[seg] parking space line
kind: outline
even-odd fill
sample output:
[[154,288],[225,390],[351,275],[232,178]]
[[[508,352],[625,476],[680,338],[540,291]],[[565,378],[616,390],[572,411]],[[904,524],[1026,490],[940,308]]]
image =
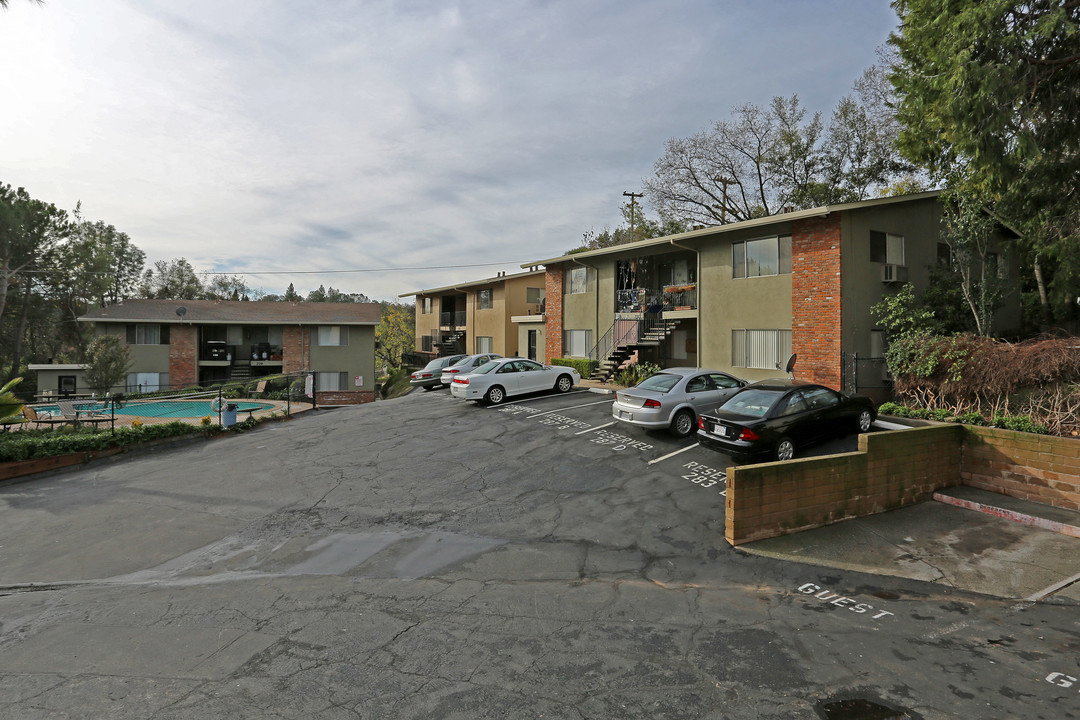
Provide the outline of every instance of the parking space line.
[[574,434],[577,435],[584,434],[592,432],[615,425],[615,420],[606,424],[587,429]]
[[532,415],[533,418],[539,417],[550,414],[561,412],[568,410],[599,404],[610,404],[612,401],[609,399],[601,401],[563,408],[553,410]]
[[647,464],[650,465],[657,463],[694,448],[700,447],[700,443],[695,442],[693,445],[690,445],[648,462]]
[[1026,602],[1037,602],[1050,595],[1068,586],[1080,581],[1080,573],[1045,588],[1032,595],[1025,599]]
[[[528,402],[543,400],[552,399],[553,395],[542,395],[537,397],[527,398],[519,400],[513,400],[510,404],[519,405]],[[590,392],[587,390],[579,390],[561,394],[556,397],[566,397],[572,395]],[[493,408],[497,408],[500,406],[488,406]],[[612,402],[610,399],[606,402]]]

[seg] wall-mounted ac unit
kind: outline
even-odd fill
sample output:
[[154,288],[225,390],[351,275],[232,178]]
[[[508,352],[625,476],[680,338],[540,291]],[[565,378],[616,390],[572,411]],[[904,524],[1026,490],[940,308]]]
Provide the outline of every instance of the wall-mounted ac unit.
[[881,280],[886,283],[901,282],[906,282],[908,277],[908,268],[905,266],[890,264],[886,264],[882,266]]

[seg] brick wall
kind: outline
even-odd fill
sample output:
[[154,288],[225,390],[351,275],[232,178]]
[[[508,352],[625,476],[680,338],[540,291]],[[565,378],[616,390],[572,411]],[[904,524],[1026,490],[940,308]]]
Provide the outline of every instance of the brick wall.
[[961,473],[963,484],[994,492],[1070,510],[1080,510],[1080,439],[1035,435],[1000,429],[965,426]]
[[841,380],[842,324],[841,267],[841,237],[840,214],[834,213],[824,218],[813,218],[794,222],[792,226],[792,351],[798,354],[796,376],[800,379],[819,383],[839,389]]
[[309,370],[309,354],[310,332],[308,328],[301,326],[287,326],[283,328],[282,345],[282,358],[283,364],[282,371],[286,373]]
[[838,521],[873,514],[927,500],[938,489],[959,484],[962,428],[956,425],[941,425],[922,428],[860,435],[858,452],[778,463],[769,463],[728,468],[725,538],[733,545],[818,527]]
[[316,391],[316,401],[318,405],[343,405],[360,404],[375,401],[375,391]]
[[553,358],[559,358],[563,356],[563,270],[563,266],[561,264],[546,267],[545,286],[545,340],[544,363],[550,363]]
[[171,324],[169,330],[169,381],[171,386],[178,387],[194,385],[198,383],[198,357],[197,328],[191,325]]

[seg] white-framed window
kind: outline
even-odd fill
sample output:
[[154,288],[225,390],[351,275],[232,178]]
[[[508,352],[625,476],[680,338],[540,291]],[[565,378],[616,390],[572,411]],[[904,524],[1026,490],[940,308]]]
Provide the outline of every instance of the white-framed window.
[[563,357],[587,357],[592,349],[592,330],[587,329],[583,330],[564,330],[564,338]]
[[566,272],[565,289],[566,294],[583,294],[590,292],[590,275],[588,267],[580,266],[570,267]]
[[903,235],[894,234],[877,231],[870,231],[870,256],[871,262],[889,264],[902,266],[906,265],[905,260],[905,240]]
[[791,329],[738,329],[732,331],[732,366],[757,369],[782,370],[791,352]]
[[348,374],[344,372],[316,372],[316,385],[318,391],[343,391],[348,389]]
[[476,336],[476,354],[491,353],[493,352],[493,337],[489,336]]
[[542,302],[545,296],[545,288],[540,288],[526,287],[526,303],[531,304],[538,304]]
[[791,274],[792,249],[791,236],[776,236],[732,243],[732,265],[734,278],[743,278],[767,276],[782,274]]
[[423,297],[425,298],[421,298],[421,314],[431,314],[433,310],[432,298],[428,297]]
[[348,337],[348,326],[319,326],[317,329],[317,342],[318,346],[346,346],[349,344]]
[[127,392],[144,393],[167,389],[169,385],[169,373],[162,373],[150,372],[148,373],[129,373],[127,377]]
[[479,290],[477,294],[477,310],[483,310],[492,309],[493,305],[493,290],[491,288]]
[[154,345],[169,344],[169,326],[157,324],[139,323],[137,324],[130,324],[126,326],[127,343],[130,345]]

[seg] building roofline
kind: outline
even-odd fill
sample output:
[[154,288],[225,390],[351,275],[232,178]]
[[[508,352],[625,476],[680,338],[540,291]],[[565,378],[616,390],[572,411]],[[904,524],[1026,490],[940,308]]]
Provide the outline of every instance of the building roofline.
[[598,249],[572,253],[548,259],[529,261],[520,267],[555,264],[627,251],[635,249],[671,244],[678,241],[692,240],[732,232],[775,224],[816,217],[824,217],[836,212],[860,209],[903,202],[909,202],[936,198],[941,192],[937,190],[913,194],[887,197],[806,209],[716,226],[711,226],[686,232]]
[[[399,298],[418,296],[424,294],[434,293],[493,284],[507,280],[521,278],[533,275],[543,275],[545,271],[541,270],[530,270],[518,273],[501,275],[485,279],[455,284],[437,288],[423,289],[418,291],[400,294]],[[531,267],[539,263],[528,263],[520,266],[523,267]]]

